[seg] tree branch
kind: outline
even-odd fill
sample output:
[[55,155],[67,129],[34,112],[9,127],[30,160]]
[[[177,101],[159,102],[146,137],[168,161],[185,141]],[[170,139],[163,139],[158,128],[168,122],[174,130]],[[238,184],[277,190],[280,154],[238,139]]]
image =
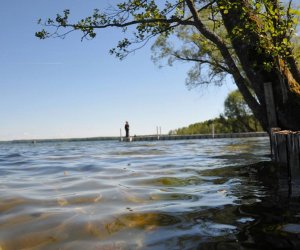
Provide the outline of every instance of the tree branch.
[[[113,27],[122,28],[134,25],[143,24],[156,24],[154,23],[169,24],[175,23],[178,25],[193,25],[194,23],[187,18],[186,20],[182,20],[178,18],[165,19],[163,18],[161,18],[156,19],[149,19],[135,20],[127,22],[121,23],[111,23],[100,25],[88,25],[70,24],[66,24],[62,25],[58,24],[50,24],[44,23],[44,26],[48,27],[52,27],[56,28],[56,32],[53,33],[57,34],[58,29],[63,28],[72,28],[75,30],[97,29],[104,29],[109,27]],[[61,36],[63,36],[69,33],[70,31],[67,32],[62,34]]]
[[223,71],[229,74],[233,74],[232,73],[228,68],[223,66],[215,61],[213,62],[209,60],[200,59],[196,58],[183,57],[176,53],[173,53],[175,54],[171,54],[178,59],[182,60],[183,61],[187,61],[198,62],[202,64],[208,64],[214,67],[216,67],[216,66],[222,70]]

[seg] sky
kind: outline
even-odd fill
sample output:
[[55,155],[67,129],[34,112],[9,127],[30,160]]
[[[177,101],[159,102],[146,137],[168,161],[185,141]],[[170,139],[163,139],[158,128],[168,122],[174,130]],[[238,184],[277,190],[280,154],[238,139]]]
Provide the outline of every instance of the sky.
[[126,120],[130,123],[130,135],[156,134],[156,127],[160,127],[162,133],[167,133],[171,130],[216,117],[223,112],[223,103],[228,93],[236,88],[229,80],[221,87],[214,86],[189,90],[185,85],[186,73],[193,64],[183,63],[178,63],[171,67],[167,66],[160,68],[151,61],[150,44],[142,49],[135,52],[122,61],[109,54],[109,49],[113,48],[122,36],[121,32],[116,29],[98,32],[96,39],[89,41],[81,41],[80,34],[73,33],[64,39],[52,39],[40,40],[33,35],[42,28],[36,23],[39,18],[45,19],[51,17],[67,8],[71,10],[72,17],[81,18],[91,13],[93,9],[106,7],[107,2],[113,4],[113,0],[11,0],[0,0],[0,28],[1,32],[0,65],[0,140],[62,138],[109,136],[119,136],[121,131],[124,136],[124,124]]

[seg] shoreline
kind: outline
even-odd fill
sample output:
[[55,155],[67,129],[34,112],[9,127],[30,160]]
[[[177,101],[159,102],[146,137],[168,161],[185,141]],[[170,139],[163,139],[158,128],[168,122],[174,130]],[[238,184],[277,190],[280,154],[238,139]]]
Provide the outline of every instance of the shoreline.
[[146,141],[169,140],[178,140],[201,139],[212,139],[231,138],[235,138],[258,137],[267,137],[269,133],[265,132],[245,132],[243,133],[231,133],[209,134],[204,134],[182,135],[166,135],[168,134],[160,135],[138,135],[130,136],[129,138],[117,136],[105,136],[93,137],[71,138],[65,138],[43,139],[24,139],[10,140],[0,141],[0,143],[31,143],[36,144],[34,143],[57,142],[63,142],[86,141],[122,141],[126,142],[131,141]]

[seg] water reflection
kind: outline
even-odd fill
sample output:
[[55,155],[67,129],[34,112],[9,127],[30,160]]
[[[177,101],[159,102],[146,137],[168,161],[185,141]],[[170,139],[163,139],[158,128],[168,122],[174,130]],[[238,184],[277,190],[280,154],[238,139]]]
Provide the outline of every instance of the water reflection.
[[267,160],[268,142],[265,138],[243,138],[245,139],[207,140],[121,143],[115,142],[81,142],[29,144],[0,144],[0,189],[0,250],[29,249],[240,249],[254,249],[274,247],[267,238],[271,235],[271,239],[285,236],[288,241],[298,236],[299,212],[296,201],[291,201],[289,206],[276,209],[276,202],[265,201],[274,197],[274,187],[259,176],[260,170],[256,168],[244,167],[255,162]]

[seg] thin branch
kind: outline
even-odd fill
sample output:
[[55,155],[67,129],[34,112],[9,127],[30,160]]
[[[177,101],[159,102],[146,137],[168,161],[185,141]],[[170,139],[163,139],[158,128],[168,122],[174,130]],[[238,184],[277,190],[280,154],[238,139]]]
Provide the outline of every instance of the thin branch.
[[203,10],[211,6],[215,3],[216,3],[216,0],[213,0],[213,1],[207,4],[198,10],[196,11],[199,13]]
[[179,53],[173,53],[175,54],[171,54],[178,59],[182,60],[183,61],[189,61],[198,62],[202,64],[208,64],[215,67],[216,66],[223,70],[225,72],[229,74],[232,74],[232,71],[228,68],[227,68],[224,66],[223,66],[217,62],[215,61],[213,62],[209,60],[200,59],[196,58],[183,57],[178,54]]
[[[123,23],[110,23],[103,25],[88,25],[68,24],[60,25],[44,23],[45,28],[46,27],[52,27],[57,29],[51,34],[47,34],[46,38],[47,37],[52,37],[56,38],[58,37],[63,38],[68,34],[76,30],[83,30],[83,31],[87,29],[104,29],[110,27],[115,27],[122,28],[134,25],[143,24],[150,24],[157,23],[170,24],[175,23],[174,27],[181,25],[191,25],[195,24],[191,21],[190,22],[191,17],[190,17],[185,20],[182,20],[178,18],[165,19],[161,18],[157,19],[150,19],[136,20]],[[60,28],[72,28],[72,30],[70,30],[64,33],[60,34],[59,33]],[[165,32],[166,30],[162,31]]]
[[121,58],[122,59],[123,59],[130,54],[133,53],[138,50],[142,48],[147,45],[147,44],[151,39],[160,34],[162,34],[169,31],[178,26],[180,25],[178,24],[174,24],[176,25],[171,26],[164,30],[151,34],[147,36],[143,39],[141,40],[131,41],[131,44],[137,44],[142,43],[142,45],[131,50],[124,54]]

